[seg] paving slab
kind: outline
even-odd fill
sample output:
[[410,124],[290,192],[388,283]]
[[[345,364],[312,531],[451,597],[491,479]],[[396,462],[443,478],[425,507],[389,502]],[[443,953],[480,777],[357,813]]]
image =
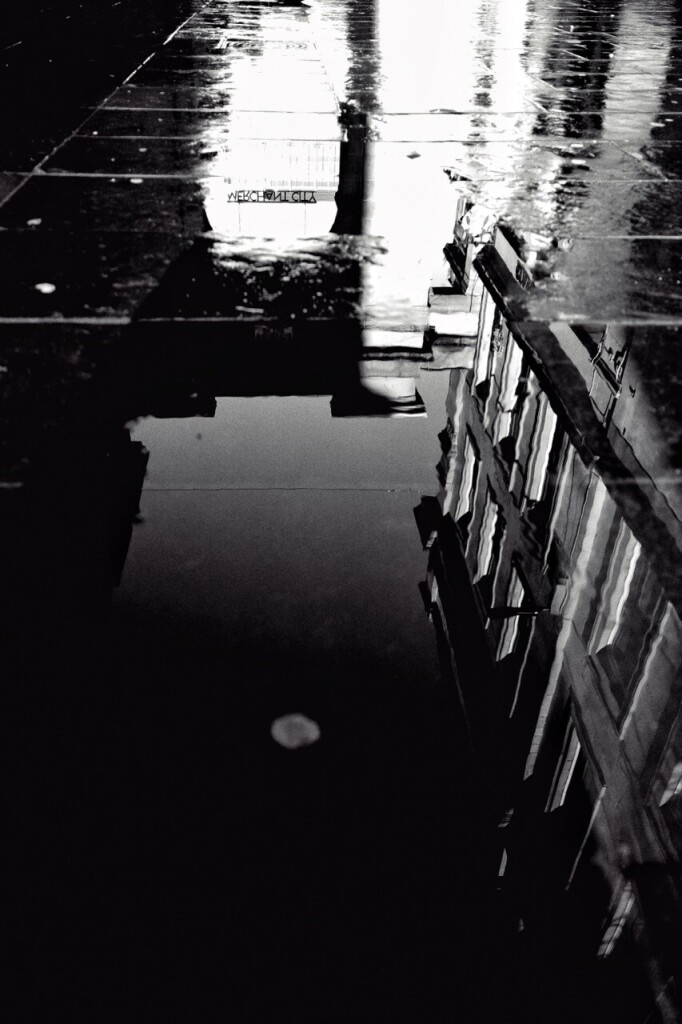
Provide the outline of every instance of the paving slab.
[[578,237],[591,237],[645,235],[659,237],[671,236],[682,237],[682,218],[679,213],[682,194],[679,183],[648,179],[637,182],[562,178],[558,177],[542,183],[532,182],[522,185],[510,192],[503,182],[488,181],[467,186],[466,193],[488,208],[493,210],[521,236],[528,232],[563,240]]
[[290,323],[299,319],[357,320],[359,314],[360,272],[363,263],[371,261],[381,249],[369,239],[331,236],[285,245],[266,240],[231,238],[215,235],[197,240],[172,266],[161,284],[139,309],[138,316],[143,319],[219,319],[272,320]]
[[230,112],[231,110],[252,111],[334,113],[336,108],[330,92],[321,95],[299,92],[292,95],[282,94],[268,86],[258,92],[251,90],[235,96],[230,88],[195,88],[180,86],[169,88],[137,86],[124,86],[111,95],[104,105],[105,109],[170,110],[213,110]]
[[341,139],[342,133],[336,114],[329,113],[265,112],[219,112],[202,109],[186,110],[116,110],[108,108],[99,110],[82,125],[79,131],[80,135],[131,136],[200,137],[210,139],[250,138],[277,139]]
[[6,202],[6,200],[26,182],[28,176],[24,175],[0,172],[0,205]]
[[139,233],[96,231],[86,235],[57,230],[52,232],[8,231],[0,232],[0,263],[5,284],[0,301],[0,323],[9,320],[102,319],[125,320],[132,316],[142,300],[155,289],[167,268],[179,254],[184,244],[177,236],[155,232],[148,235],[144,246],[139,246]]
[[543,248],[533,268],[535,286],[527,297],[518,300],[521,319],[564,320],[574,322],[609,321],[620,323],[656,322],[679,323],[682,298],[682,241],[668,238],[645,238],[631,237],[616,239],[575,239],[566,250],[559,248]]
[[129,177],[95,177],[60,175],[34,176],[0,208],[0,225],[3,229],[34,231],[66,230],[70,234],[76,235],[81,232],[114,231],[174,234],[192,236],[205,230],[204,208],[205,192],[201,182],[184,178],[147,179],[132,184]]

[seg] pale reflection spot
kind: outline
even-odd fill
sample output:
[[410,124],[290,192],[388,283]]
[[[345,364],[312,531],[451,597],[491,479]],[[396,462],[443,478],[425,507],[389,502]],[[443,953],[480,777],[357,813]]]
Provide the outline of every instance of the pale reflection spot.
[[318,724],[301,713],[291,713],[276,719],[271,725],[271,736],[279,745],[289,749],[296,749],[313,744],[319,740],[321,734]]

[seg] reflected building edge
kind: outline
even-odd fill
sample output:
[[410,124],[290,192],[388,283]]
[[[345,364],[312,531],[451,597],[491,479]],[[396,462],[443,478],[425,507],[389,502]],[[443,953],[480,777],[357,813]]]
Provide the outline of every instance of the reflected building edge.
[[566,1019],[634,1021],[679,1019],[682,946],[682,715],[682,631],[679,580],[682,515],[679,485],[679,452],[662,444],[654,406],[671,400],[674,384],[661,394],[651,373],[664,340],[657,329],[615,324],[524,323],[513,316],[534,280],[513,233],[497,224],[486,234],[467,231],[467,203],[461,205],[454,240],[444,251],[460,282],[467,267],[483,284],[472,367],[452,371],[437,471],[441,486],[437,498],[425,497],[415,513],[429,563],[421,594],[436,633],[443,667],[458,701],[464,734],[479,764],[485,795],[498,825],[495,861],[490,863],[522,955],[557,981],[548,1005],[536,994],[538,1013],[556,1013],[556,991],[567,997]]

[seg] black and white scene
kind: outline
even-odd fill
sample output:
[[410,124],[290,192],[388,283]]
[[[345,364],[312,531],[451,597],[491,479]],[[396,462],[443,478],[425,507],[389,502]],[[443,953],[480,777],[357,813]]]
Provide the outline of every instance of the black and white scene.
[[682,1024],[682,0],[7,0],[0,16],[0,568],[4,1023],[21,1024]]

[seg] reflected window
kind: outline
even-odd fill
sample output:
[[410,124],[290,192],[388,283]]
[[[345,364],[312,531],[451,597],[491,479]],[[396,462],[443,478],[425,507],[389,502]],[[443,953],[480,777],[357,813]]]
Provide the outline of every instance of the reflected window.
[[[517,615],[507,619],[504,623],[500,636],[497,653],[497,660],[500,661],[515,651],[520,633],[522,617]],[[517,568],[513,566],[507,590],[505,602],[508,608],[521,608],[526,597],[526,590]]]
[[499,508],[488,490],[481,528],[479,544],[477,555],[477,570],[473,582],[478,582],[482,577],[489,574],[493,559],[493,549],[495,533],[499,514]]
[[[671,603],[661,604],[646,636],[635,651],[625,650],[625,657],[631,661],[620,661],[622,672],[630,682],[628,693],[632,695],[620,732],[621,740],[626,735],[632,725],[636,725],[640,742],[644,747],[654,742],[660,721],[664,721],[667,706],[679,706],[679,699],[675,690],[675,681],[678,675],[682,658],[680,622]],[[632,665],[636,666],[626,674],[625,667]]]
[[641,553],[641,546],[622,519],[619,526],[609,565],[608,573],[603,589],[589,644],[590,653],[597,652],[605,647],[614,643],[623,621],[623,614],[630,592]]
[[557,424],[557,417],[550,405],[548,397],[544,392],[539,392],[537,400],[537,408],[535,421],[530,443],[530,455],[526,469],[524,491],[524,495],[528,501],[539,502],[544,497],[550,461],[550,456],[555,436]]
[[658,687],[673,674],[679,662],[674,652],[675,632],[672,623],[672,615],[658,581],[643,556],[641,547],[623,521],[615,520],[611,553],[587,623],[586,644],[589,655],[615,701],[612,711],[619,721],[626,712],[630,719],[644,689],[655,679]]
[[647,562],[641,556],[641,548],[621,516],[613,515],[607,533],[593,556],[594,590],[581,632],[588,652],[607,675],[614,675],[616,688],[622,696],[626,693],[632,676],[648,647],[647,637],[659,613],[660,587],[649,571]]
[[565,803],[566,797],[580,759],[581,746],[574,723],[570,721],[565,736],[561,755],[554,776],[546,808],[550,812],[556,810]]
[[460,483],[458,499],[455,509],[454,519],[460,529],[465,531],[469,523],[474,503],[478,474],[478,455],[476,447],[468,430],[465,439],[462,474]]
[[598,952],[598,958],[608,957],[613,951],[623,931],[634,904],[634,893],[632,883],[627,881],[619,898],[612,916],[604,934]]
[[482,298],[479,320],[479,331],[474,363],[474,390],[483,398],[481,387],[490,379],[490,361],[493,333],[500,317],[500,313],[489,294],[484,291]]
[[496,443],[507,437],[513,433],[513,421],[518,401],[518,388],[522,372],[524,356],[521,349],[509,333],[506,328],[501,335],[504,346],[504,358],[500,378],[500,388],[498,398],[498,412],[493,428],[493,438]]
[[498,561],[504,525],[500,513],[499,505],[495,501],[490,490],[488,488],[479,536],[479,541],[476,558],[476,569],[474,577],[474,583],[479,583],[482,579],[493,576]]
[[679,761],[674,767],[670,776],[668,783],[658,805],[663,806],[673,799],[682,795],[682,761]]

